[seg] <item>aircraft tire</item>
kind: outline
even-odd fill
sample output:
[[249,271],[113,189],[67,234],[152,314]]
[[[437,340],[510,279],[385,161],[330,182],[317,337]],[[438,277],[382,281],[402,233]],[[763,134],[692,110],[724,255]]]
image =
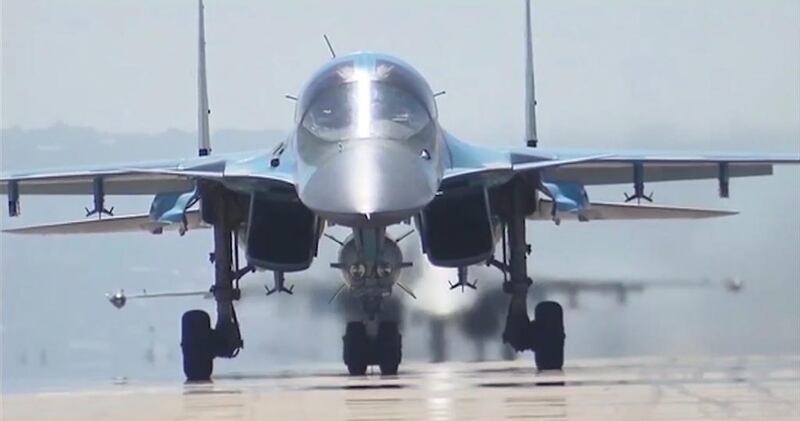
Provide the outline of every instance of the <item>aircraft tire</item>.
[[362,376],[366,374],[367,367],[369,363],[370,347],[371,343],[367,333],[365,324],[362,322],[348,322],[345,334],[343,337],[343,359],[351,376]]
[[182,332],[181,345],[183,357],[183,368],[187,381],[209,381],[213,370],[213,351],[212,347],[213,337],[213,332],[210,326],[210,317],[205,311],[199,310],[192,310],[184,313],[182,319]]
[[545,301],[538,304],[535,309],[535,319],[532,323],[533,329],[535,352],[535,359],[536,365],[539,370],[561,370],[564,363],[564,353],[565,335],[563,321],[563,309],[559,303],[552,301]]
[[375,346],[377,355],[377,359],[382,375],[396,375],[402,358],[402,337],[399,332],[398,322],[381,322],[378,329]]

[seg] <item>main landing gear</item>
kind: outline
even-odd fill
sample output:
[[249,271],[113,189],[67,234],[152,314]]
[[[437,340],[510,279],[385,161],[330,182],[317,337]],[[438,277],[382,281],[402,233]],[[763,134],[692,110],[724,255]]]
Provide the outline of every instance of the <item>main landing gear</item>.
[[203,206],[204,216],[213,224],[214,238],[214,249],[212,260],[215,267],[215,280],[211,290],[216,302],[217,318],[215,326],[211,329],[211,319],[204,310],[192,310],[183,314],[181,326],[181,343],[184,373],[188,381],[209,381],[213,370],[213,361],[214,357],[229,358],[235,357],[243,346],[239,325],[233,303],[241,297],[238,282],[241,277],[250,272],[250,268],[240,269],[238,263],[238,250],[236,250],[235,232],[241,221],[242,210],[237,208],[238,198],[233,194],[220,186],[206,186],[207,190],[203,198]]
[[564,362],[564,354],[565,336],[563,322],[563,311],[561,305],[556,302],[550,301],[545,301],[538,304],[535,309],[535,320],[531,321],[531,330],[530,335],[532,342],[530,347],[535,353],[535,360],[537,368],[541,370],[558,370],[562,369]]
[[[491,261],[490,264],[499,268],[508,275],[503,284],[503,290],[511,296],[502,340],[518,352],[529,350],[535,352],[536,367],[540,370],[559,370],[563,368],[565,338],[562,307],[554,301],[545,301],[538,304],[535,309],[535,320],[530,320],[527,308],[527,293],[532,282],[527,275],[527,265],[526,260],[529,249],[526,240],[525,217],[535,209],[529,209],[536,204],[535,191],[526,179],[518,177],[509,184],[508,199],[509,208],[506,213],[507,225],[503,232],[503,262]],[[508,244],[509,258],[506,260],[506,244]]]
[[185,313],[182,318],[181,331],[182,339],[181,344],[183,355],[183,370],[188,381],[205,381],[209,380],[213,370],[214,347],[213,332],[210,325],[210,317],[205,311],[199,310],[192,310]]
[[367,327],[364,322],[351,322],[347,324],[345,335],[343,337],[343,359],[348,369],[349,374],[355,376],[365,375],[368,365],[378,365],[382,375],[396,375],[402,358],[402,336],[400,335],[397,322],[379,322],[376,335],[370,336],[367,331]]

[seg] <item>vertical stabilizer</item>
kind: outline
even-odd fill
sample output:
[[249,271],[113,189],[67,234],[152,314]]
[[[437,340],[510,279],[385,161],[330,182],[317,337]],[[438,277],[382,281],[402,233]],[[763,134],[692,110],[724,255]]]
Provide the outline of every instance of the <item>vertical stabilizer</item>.
[[533,54],[531,19],[531,9],[530,0],[525,0],[526,42],[526,57],[525,80],[525,94],[526,142],[527,146],[532,147],[537,147],[538,143],[538,138],[536,126],[536,115],[535,111],[536,105]]
[[209,130],[209,117],[210,111],[208,103],[208,99],[206,69],[205,46],[204,9],[203,0],[198,0],[199,13],[198,32],[198,74],[197,78],[198,88],[198,152],[199,156],[205,156],[210,154],[211,150]]

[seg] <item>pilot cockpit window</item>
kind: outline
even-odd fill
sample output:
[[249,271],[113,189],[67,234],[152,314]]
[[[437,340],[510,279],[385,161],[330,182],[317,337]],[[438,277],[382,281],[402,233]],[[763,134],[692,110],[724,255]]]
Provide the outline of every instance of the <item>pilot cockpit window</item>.
[[425,107],[412,95],[390,84],[366,80],[341,84],[333,86],[322,92],[313,101],[302,120],[302,125],[315,136],[324,140],[333,141],[373,138],[403,140],[407,139],[419,132],[431,121]]

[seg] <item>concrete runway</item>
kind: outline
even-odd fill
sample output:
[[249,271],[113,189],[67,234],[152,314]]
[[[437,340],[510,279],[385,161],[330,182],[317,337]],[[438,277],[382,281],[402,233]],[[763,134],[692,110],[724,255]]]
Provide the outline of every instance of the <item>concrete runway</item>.
[[800,356],[786,357],[696,358],[650,358],[571,361],[564,372],[536,373],[529,358],[512,362],[413,364],[401,365],[402,375],[385,379],[376,374],[361,378],[349,378],[338,368],[320,372],[288,372],[265,375],[219,375],[210,384],[150,385],[121,382],[100,390],[93,390],[3,395],[1,417],[3,421],[28,420],[272,420],[300,419],[323,420],[469,420],[532,419],[543,420],[611,419],[616,420],[771,419],[800,420]]

